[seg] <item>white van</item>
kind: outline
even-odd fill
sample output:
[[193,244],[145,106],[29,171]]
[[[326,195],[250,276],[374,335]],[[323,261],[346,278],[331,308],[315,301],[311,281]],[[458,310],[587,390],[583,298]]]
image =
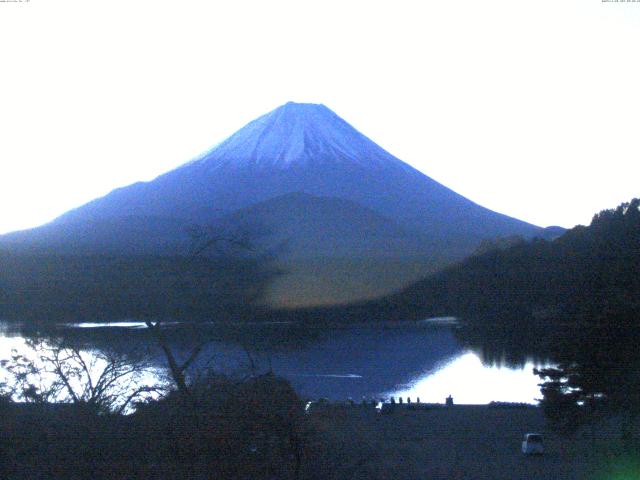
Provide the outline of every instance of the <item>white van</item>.
[[533,433],[527,433],[524,437],[522,444],[522,453],[529,455],[533,455],[535,454],[540,455],[544,453],[543,438],[541,434]]

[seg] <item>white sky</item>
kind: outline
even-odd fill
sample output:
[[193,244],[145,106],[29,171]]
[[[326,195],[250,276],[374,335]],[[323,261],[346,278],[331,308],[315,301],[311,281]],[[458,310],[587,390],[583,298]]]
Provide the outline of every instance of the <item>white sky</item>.
[[640,194],[640,3],[618,3],[595,0],[316,1],[101,1],[25,0],[21,3],[0,3],[0,232],[34,226],[122,185],[152,178],[191,159],[258,116],[289,100],[323,103],[391,153],[458,192],[487,207],[540,225],[588,223],[594,213]]

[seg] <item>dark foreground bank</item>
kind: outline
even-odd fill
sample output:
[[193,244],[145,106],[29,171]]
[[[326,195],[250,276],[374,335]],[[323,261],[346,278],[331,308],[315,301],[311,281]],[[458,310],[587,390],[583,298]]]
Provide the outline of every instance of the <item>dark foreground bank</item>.
[[[568,437],[554,433],[548,426],[540,409],[535,407],[503,408],[476,406],[431,407],[423,410],[396,409],[392,414],[381,414],[369,406],[332,405],[305,415],[302,404],[285,382],[273,377],[264,377],[239,384],[213,383],[188,403],[176,397],[146,405],[133,415],[97,415],[87,408],[74,405],[22,405],[6,403],[2,406],[0,449],[3,478],[20,479],[145,479],[149,478],[176,479],[403,479],[577,479],[634,478],[640,473],[632,451],[623,449],[616,422],[603,423]],[[520,450],[522,436],[528,432],[543,433],[547,453],[538,457],[524,456]]]

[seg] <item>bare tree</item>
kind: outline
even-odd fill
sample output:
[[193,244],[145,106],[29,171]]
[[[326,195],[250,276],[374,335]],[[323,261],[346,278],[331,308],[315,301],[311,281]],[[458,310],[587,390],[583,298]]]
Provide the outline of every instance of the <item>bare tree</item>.
[[[182,284],[186,283],[192,273],[188,270],[198,262],[218,256],[227,257],[237,256],[241,253],[256,253],[250,239],[251,233],[245,229],[240,229],[231,233],[225,232],[221,233],[212,228],[205,228],[199,225],[192,225],[186,232],[190,239],[190,246],[186,264],[179,280]],[[190,348],[185,358],[181,361],[173,350],[160,320],[146,320],[145,323],[156,343],[162,351],[167,363],[170,377],[178,392],[185,396],[189,396],[190,390],[187,375],[189,369],[199,358],[211,341],[207,339],[198,340]],[[211,362],[212,357],[205,362],[207,368]],[[250,297],[249,301],[256,300]]]
[[186,373],[189,368],[198,358],[206,346],[211,341],[205,340],[197,343],[190,351],[185,361],[180,362],[175,355],[163,330],[161,322],[145,321],[146,325],[161,349],[167,361],[170,376],[175,386],[180,393],[186,396],[190,393]]
[[167,388],[159,382],[151,365],[144,359],[105,350],[82,350],[75,346],[64,345],[61,339],[46,340],[37,339],[26,341],[31,350],[31,355],[13,350],[11,360],[3,360],[0,364],[9,374],[12,381],[9,393],[12,397],[25,402],[54,402],[83,404],[99,412],[122,413],[130,409],[133,403],[162,395]]

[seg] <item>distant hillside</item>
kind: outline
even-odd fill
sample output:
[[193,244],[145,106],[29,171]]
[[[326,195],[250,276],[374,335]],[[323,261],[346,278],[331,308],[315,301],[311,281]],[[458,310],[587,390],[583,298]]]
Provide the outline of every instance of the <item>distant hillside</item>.
[[407,288],[397,295],[390,297],[378,305],[380,309],[393,312],[393,316],[454,315],[479,322],[492,323],[504,318],[521,322],[536,321],[576,323],[581,316],[592,318],[618,311],[635,311],[640,316],[640,223],[639,199],[635,199],[614,209],[599,212],[588,227],[577,226],[553,241],[538,239],[488,251],[471,257]]
[[290,307],[309,305],[349,303],[354,298],[375,298],[397,290],[460,258],[460,253],[441,242],[435,242],[428,235],[404,226],[354,202],[338,198],[320,197],[302,193],[293,193],[270,199],[234,213],[223,220],[222,230],[239,226],[240,230],[252,232],[259,249],[274,252],[279,268],[287,274],[276,278],[268,291],[272,304]]
[[411,229],[366,207],[352,201],[333,197],[321,197],[297,192],[279,196],[237,211],[224,219],[225,223],[249,230],[253,228],[258,230],[256,237],[263,241],[265,248],[280,248],[282,257],[289,259],[338,257],[343,258],[408,257],[423,256],[431,250],[446,250],[446,245],[434,241],[425,233]]

